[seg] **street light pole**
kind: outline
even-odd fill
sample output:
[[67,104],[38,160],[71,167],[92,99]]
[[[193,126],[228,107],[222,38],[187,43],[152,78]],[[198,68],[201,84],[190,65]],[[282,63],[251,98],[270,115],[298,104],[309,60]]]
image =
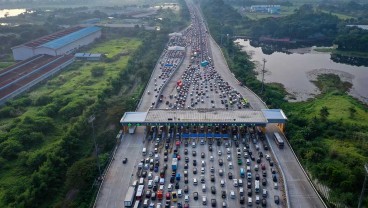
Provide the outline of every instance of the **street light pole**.
[[263,61],[262,77],[262,84],[261,93],[263,93],[264,89],[264,75],[266,71],[265,70],[265,66],[266,62],[267,62],[265,58],[264,57],[262,61]]
[[102,173],[101,175],[101,169],[99,160],[99,156],[97,146],[95,135],[94,125],[95,115],[91,115],[88,120],[89,123],[91,123],[92,129],[92,135],[94,142],[95,150],[97,159],[97,163],[99,174],[99,180],[103,178],[101,178]]

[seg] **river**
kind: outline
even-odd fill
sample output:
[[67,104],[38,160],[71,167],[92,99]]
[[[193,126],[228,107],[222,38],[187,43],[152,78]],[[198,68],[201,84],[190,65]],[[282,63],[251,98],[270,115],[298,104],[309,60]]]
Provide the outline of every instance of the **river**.
[[317,75],[327,73],[333,73],[338,75],[344,81],[350,82],[353,85],[349,93],[351,95],[368,104],[368,67],[362,66],[354,66],[335,62],[330,59],[330,53],[323,53],[314,51],[313,48],[305,48],[292,50],[290,54],[279,52],[275,52],[270,55],[263,53],[261,47],[252,47],[249,40],[238,39],[235,42],[239,44],[247,53],[251,55],[252,59],[256,64],[256,71],[260,73],[257,78],[261,81],[262,77],[263,59],[266,59],[265,70],[265,83],[281,83],[292,96],[289,96],[289,101],[303,101],[313,97],[321,92],[318,89],[311,81],[316,79]]

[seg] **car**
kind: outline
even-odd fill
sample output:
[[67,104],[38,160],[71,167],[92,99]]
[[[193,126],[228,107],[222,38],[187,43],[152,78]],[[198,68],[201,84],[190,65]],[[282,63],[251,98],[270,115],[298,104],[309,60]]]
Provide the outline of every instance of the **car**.
[[262,201],[262,207],[267,207],[267,200],[263,198]]
[[217,205],[216,199],[211,199],[211,205],[212,207],[216,207]]
[[184,149],[184,154],[187,155],[188,155],[188,149]]
[[205,183],[205,176],[203,174],[201,177],[201,182],[202,184]]
[[272,174],[276,174],[276,169],[275,168],[271,168],[271,172]]
[[205,158],[205,153],[203,151],[201,154],[201,158]]
[[211,192],[212,194],[216,194],[216,190],[215,186],[211,186]]
[[193,160],[193,166],[196,166],[197,165],[197,161],[195,160]]
[[194,192],[193,195],[194,200],[198,200],[198,192]]
[[192,151],[192,156],[196,156],[196,151]]
[[228,178],[231,179],[233,179],[233,175],[232,172],[229,172],[228,174]]
[[277,194],[276,196],[275,194],[274,199],[275,204],[279,204],[280,202],[279,196]]
[[183,189],[184,193],[188,193],[189,192],[189,188],[188,185],[185,185],[184,187],[184,191]]
[[212,152],[212,150],[213,150],[211,145],[208,147],[210,152]]
[[214,167],[211,167],[210,170],[211,173],[214,173],[215,171]]
[[227,204],[226,201],[223,201],[222,204],[222,208],[227,208]]
[[221,187],[224,187],[225,186],[225,182],[222,178],[220,182]]
[[245,197],[244,196],[240,196],[239,200],[240,204],[244,204],[245,202]]
[[235,193],[232,189],[230,192],[230,198],[234,199],[235,197]]
[[125,157],[122,162],[124,164],[126,164],[128,161],[127,157],[126,159]]
[[189,204],[187,203],[185,203],[184,206],[184,208],[189,208]]
[[262,178],[262,185],[265,186],[267,185],[267,180],[264,176],[264,178]]
[[203,167],[201,167],[201,174],[205,174],[205,168]]
[[207,205],[207,197],[206,196],[202,196],[202,205]]
[[197,174],[197,168],[193,168],[193,174]]
[[219,166],[223,166],[223,160],[221,159],[218,160]]
[[184,197],[184,201],[187,202],[189,202],[189,195],[185,195]]
[[151,195],[151,200],[156,200],[156,193],[154,191]]
[[222,153],[219,149],[218,154],[220,157],[222,154]]
[[184,165],[184,169],[187,170],[189,166],[188,163],[185,163]]
[[211,174],[210,177],[211,182],[215,182],[215,178],[214,174]]
[[226,197],[226,191],[224,189],[221,193],[222,198],[225,199]]

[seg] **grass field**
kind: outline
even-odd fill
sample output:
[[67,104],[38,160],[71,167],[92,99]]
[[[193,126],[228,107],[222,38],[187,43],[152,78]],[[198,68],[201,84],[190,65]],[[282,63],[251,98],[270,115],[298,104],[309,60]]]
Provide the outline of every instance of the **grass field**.
[[0,62],[0,71],[5,68],[10,66],[14,64],[14,62]]

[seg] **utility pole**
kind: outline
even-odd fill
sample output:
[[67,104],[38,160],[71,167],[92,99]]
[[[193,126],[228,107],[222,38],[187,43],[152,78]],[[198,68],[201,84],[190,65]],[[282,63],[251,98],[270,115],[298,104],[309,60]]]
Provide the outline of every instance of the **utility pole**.
[[264,89],[264,75],[266,71],[265,68],[266,61],[267,62],[265,58],[263,58],[262,62],[263,61],[262,77],[262,84],[261,93],[263,93]]
[[358,208],[361,208],[362,206],[362,202],[364,198],[364,193],[366,189],[366,185],[368,178],[368,163],[364,165],[365,173],[365,177],[362,189],[361,194],[359,198],[359,201]]
[[99,160],[99,156],[97,146],[95,135],[95,131],[94,126],[95,115],[91,115],[88,119],[88,123],[91,123],[92,129],[92,135],[94,142],[95,150],[97,159],[97,163],[99,174],[99,175],[98,179],[101,180],[102,178],[101,173],[101,169]]

